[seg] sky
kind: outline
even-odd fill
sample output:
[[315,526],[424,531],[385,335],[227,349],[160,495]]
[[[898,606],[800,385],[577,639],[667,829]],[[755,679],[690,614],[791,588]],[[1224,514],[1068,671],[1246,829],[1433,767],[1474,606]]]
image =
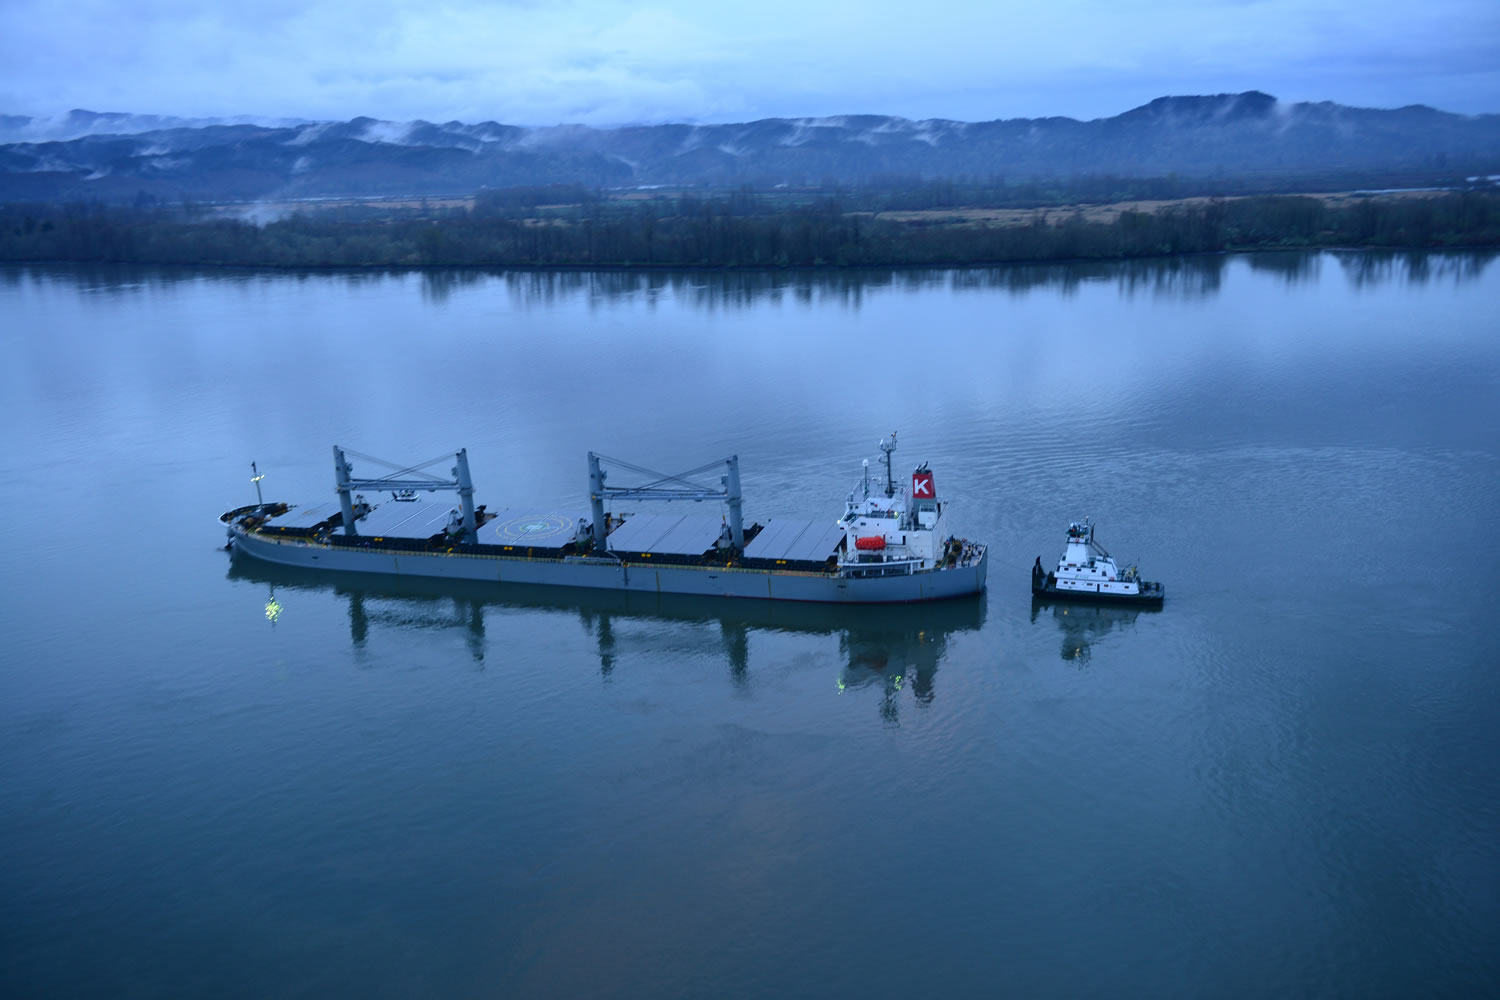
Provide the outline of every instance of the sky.
[[1369,108],[1422,104],[1462,113],[1500,112],[1500,0],[1165,0],[1153,4],[1123,0],[861,0],[857,2],[761,0],[753,5],[670,0],[0,0],[0,113],[50,116],[71,108],[189,116],[249,115],[281,118],[497,121],[521,125],[722,122],[862,113],[975,121],[1060,115],[1083,119],[1112,116],[1160,96],[1262,90],[1286,101],[1332,101]]

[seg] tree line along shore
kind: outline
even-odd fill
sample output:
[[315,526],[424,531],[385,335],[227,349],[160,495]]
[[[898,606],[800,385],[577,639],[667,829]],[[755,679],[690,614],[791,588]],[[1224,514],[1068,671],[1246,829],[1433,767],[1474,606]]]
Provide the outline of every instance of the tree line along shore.
[[744,190],[716,194],[626,195],[560,186],[482,192],[456,205],[413,200],[400,203],[348,202],[329,207],[302,206],[270,221],[258,221],[257,208],[167,204],[144,198],[129,206],[86,203],[0,205],[0,260],[292,268],[443,267],[544,268],[783,268],[986,265],[1013,262],[1123,259],[1246,250],[1345,247],[1426,249],[1500,247],[1500,193],[1490,190],[1330,196],[1260,195],[1044,207],[986,206],[970,192],[956,192],[939,205],[852,192],[770,195]]

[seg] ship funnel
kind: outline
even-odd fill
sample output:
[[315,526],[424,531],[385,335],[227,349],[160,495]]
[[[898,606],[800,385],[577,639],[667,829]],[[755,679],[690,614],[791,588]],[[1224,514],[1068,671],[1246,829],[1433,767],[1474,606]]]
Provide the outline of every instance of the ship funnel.
[[913,500],[932,499],[936,497],[933,473],[925,465],[914,471],[912,478],[912,490],[911,495]]

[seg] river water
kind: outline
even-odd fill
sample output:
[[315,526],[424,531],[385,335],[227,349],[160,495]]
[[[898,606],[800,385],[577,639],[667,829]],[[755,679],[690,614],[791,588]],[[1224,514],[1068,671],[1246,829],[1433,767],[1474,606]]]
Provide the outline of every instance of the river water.
[[[1476,996],[1500,984],[1500,678],[1496,671],[1500,497],[1500,267],[1491,256],[1312,253],[1111,265],[850,274],[279,274],[39,267],[0,268],[3,641],[0,989],[7,997],[266,996]],[[332,443],[408,462],[467,446],[481,503],[583,510],[588,449],[672,473],[738,453],[749,519],[834,515],[880,438],[895,429],[898,474],[930,461],[959,533],[991,544],[990,590],[979,600],[882,610],[658,600],[309,575],[230,564],[216,514],[254,499],[248,464],[258,461],[268,499],[330,499]],[[1033,606],[1027,588],[1033,559],[1056,560],[1069,518],[1092,514],[1104,544],[1168,588],[1161,613]]]

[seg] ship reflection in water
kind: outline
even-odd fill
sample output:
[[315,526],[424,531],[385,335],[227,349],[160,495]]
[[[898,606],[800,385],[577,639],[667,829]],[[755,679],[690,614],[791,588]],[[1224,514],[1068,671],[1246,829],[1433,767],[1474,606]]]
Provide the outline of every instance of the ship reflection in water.
[[347,600],[350,638],[357,651],[365,648],[380,629],[464,629],[469,656],[482,669],[486,657],[486,612],[532,610],[573,613],[596,643],[601,675],[607,679],[640,630],[628,627],[655,622],[717,624],[731,681],[742,686],[750,676],[750,634],[758,630],[815,636],[838,636],[840,655],[839,692],[879,684],[886,690],[881,713],[894,720],[898,696],[907,689],[918,702],[929,703],[934,697],[934,678],[953,634],[980,630],[986,613],[983,595],[912,605],[848,606],[563,588],[549,588],[370,575],[332,577],[322,572],[232,557],[227,578],[267,585],[266,608],[282,609],[277,590],[329,592]]
[[1092,645],[1116,628],[1125,629],[1133,626],[1139,616],[1159,614],[1163,610],[1158,607],[1123,607],[1071,602],[1057,602],[1040,599],[1032,599],[1031,622],[1036,623],[1040,617],[1050,615],[1057,623],[1062,632],[1061,658],[1081,667],[1091,659]]

